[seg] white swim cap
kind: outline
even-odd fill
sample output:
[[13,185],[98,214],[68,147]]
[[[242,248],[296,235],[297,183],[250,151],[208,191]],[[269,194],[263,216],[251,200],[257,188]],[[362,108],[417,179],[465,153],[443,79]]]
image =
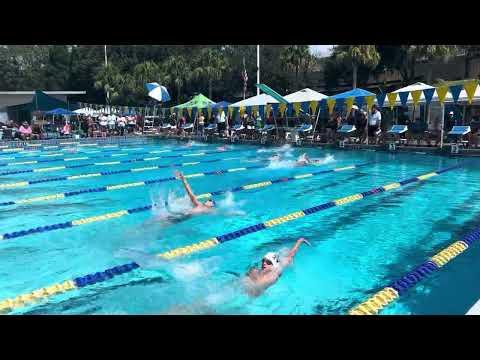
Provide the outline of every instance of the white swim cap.
[[262,262],[263,260],[267,260],[272,263],[273,267],[276,268],[280,265],[280,260],[278,254],[277,254],[273,252],[269,252],[262,258]]

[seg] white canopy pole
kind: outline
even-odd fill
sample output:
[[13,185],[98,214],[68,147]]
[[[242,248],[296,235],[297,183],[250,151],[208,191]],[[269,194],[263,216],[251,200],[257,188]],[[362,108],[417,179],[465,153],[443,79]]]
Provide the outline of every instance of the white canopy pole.
[[366,131],[366,145],[370,144],[369,143],[369,137],[368,130],[369,126],[370,112],[368,108],[368,105],[366,105],[367,109],[367,114]]
[[444,113],[445,113],[444,109],[444,105],[442,102],[441,107],[442,114],[441,119],[441,132],[440,147],[442,150],[443,146],[444,128]]
[[315,139],[315,133],[319,117],[320,113],[320,102],[318,107],[317,105],[317,107],[318,111],[314,127],[313,132],[313,142]]

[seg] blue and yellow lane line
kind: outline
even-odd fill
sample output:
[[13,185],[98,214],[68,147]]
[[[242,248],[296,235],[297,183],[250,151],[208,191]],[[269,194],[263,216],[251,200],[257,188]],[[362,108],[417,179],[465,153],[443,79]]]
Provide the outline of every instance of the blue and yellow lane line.
[[61,142],[57,145],[51,145],[30,143],[20,144],[13,144],[12,146],[6,145],[0,145],[0,152],[9,153],[21,153],[30,151],[33,149],[40,151],[47,151],[53,149],[66,148],[74,146],[79,147],[86,147],[109,148],[113,148],[121,146],[130,145],[143,145],[155,142],[141,141],[120,141],[116,144],[106,143],[103,144],[99,143],[72,142],[66,141],[65,142]]
[[238,152],[242,150],[227,150],[223,151],[207,151],[199,153],[188,154],[174,155],[161,156],[142,158],[137,158],[125,160],[87,163],[74,165],[63,165],[51,167],[37,168],[24,169],[18,170],[13,170],[0,173],[0,176],[14,175],[19,174],[29,173],[44,172],[52,172],[59,171],[67,169],[72,169],[85,167],[92,166],[108,166],[138,162],[145,162],[154,161],[162,159],[176,158],[194,156],[204,156],[213,154]]
[[49,182],[68,181],[84,179],[93,177],[108,176],[129,173],[134,173],[168,168],[193,166],[199,164],[242,159],[242,157],[233,157],[235,158],[203,160],[194,162],[176,163],[165,165],[159,165],[119,170],[94,173],[88,173],[50,178],[42,178],[33,180],[16,182],[0,184],[0,190],[14,189],[22,187],[26,187],[32,185]]
[[[23,205],[43,201],[50,201],[62,199],[83,194],[103,192],[109,191],[124,190],[132,187],[147,186],[158,183],[176,180],[176,177],[169,177],[119,184],[115,184],[98,187],[62,193],[52,194],[5,202],[0,203],[0,207],[2,206]],[[331,169],[323,170],[311,173],[296,175],[292,177],[284,177],[222,190],[197,195],[197,199],[209,198],[229,192],[235,192],[261,188],[280,183],[313,177],[324,174],[354,169],[372,164],[372,162],[347,166]],[[197,173],[185,175],[185,178],[194,178],[213,175],[221,175],[234,172],[265,168],[269,165],[256,165],[255,166],[241,167],[217,170],[201,173]],[[46,181],[67,180],[71,180],[102,176],[100,172],[92,174],[88,174],[49,179]],[[155,169],[155,167],[150,167],[146,168],[141,168],[109,172],[108,175],[129,172],[135,172]],[[28,182],[21,182],[12,184],[17,187],[27,186]],[[197,165],[199,162],[178,164],[182,166]],[[38,180],[34,180],[33,183],[46,182]],[[163,167],[173,167],[171,165]],[[213,161],[220,161],[216,159]]]
[[[340,206],[374,195],[393,190],[412,183],[426,180],[430,178],[461,167],[461,164],[401,181],[389,184],[360,193],[351,195],[322,204],[298,211],[228,233],[185,246],[179,247],[155,255],[166,260],[170,260],[215,247],[225,242],[245,236],[252,233],[268,229],[333,207]],[[132,271],[140,267],[137,263],[133,262],[110,268],[104,271],[94,273],[51,285],[16,297],[0,301],[0,312],[7,313],[17,309],[51,297],[55,295],[106,281],[112,278]],[[153,207],[149,205],[144,207],[121,211],[59,224],[33,229],[31,233],[47,231],[81,225],[93,222],[106,220],[149,210]],[[463,245],[456,245],[454,249],[435,258],[444,265],[448,259],[458,252]],[[395,283],[380,295],[383,302],[389,301],[387,297],[396,296],[392,289],[398,293]],[[480,230],[466,237],[472,242],[480,238]],[[28,232],[13,237],[27,235]],[[402,286],[407,287],[403,282]]]
[[[151,151],[141,153],[137,152],[131,153],[131,152],[145,149],[145,147],[128,147],[115,145],[101,147],[107,150],[95,150],[87,149],[82,151],[78,151],[77,154],[88,154],[101,153],[108,154],[113,153],[111,157],[126,156],[114,153],[121,152],[125,152],[132,155],[137,154],[152,154],[170,152],[186,152],[199,150],[199,147],[179,147],[166,149],[154,150],[149,150]],[[68,149],[60,149],[56,152],[50,150],[46,151],[37,150],[31,151],[26,151],[18,152],[23,156],[1,156],[0,160],[35,160],[39,157],[55,157],[69,155],[67,152],[61,152]],[[29,155],[37,154],[34,156],[29,156]],[[107,155],[103,157],[109,157]]]
[[399,279],[394,281],[363,302],[349,310],[349,315],[376,315],[382,310],[405,294],[409,289],[414,287],[420,282],[439,270],[449,262],[468,249],[477,241],[480,240],[480,227],[478,227],[465,236],[462,240],[456,241],[447,247],[443,249],[423,263],[412,270]]
[[[61,162],[79,161],[95,159],[117,157],[121,156],[142,155],[157,154],[173,152],[180,152],[197,151],[200,149],[193,149],[191,147],[187,148],[168,149],[148,151],[138,152],[132,153],[127,152],[116,154],[109,154],[93,156],[84,156],[84,154],[77,154],[77,156],[65,158],[51,159],[36,159],[28,160],[26,156],[23,161],[19,161],[4,163],[0,163],[0,167],[6,167],[23,165],[40,164],[44,163]],[[181,156],[191,156],[202,155],[206,153],[201,151],[200,152],[180,155]]]
[[[167,177],[163,178],[158,178],[147,180],[118,184],[112,184],[104,186],[73,191],[46,195],[0,203],[0,206],[23,205],[41,201],[48,201],[57,200],[89,193],[97,193],[109,191],[123,190],[128,188],[144,186],[148,186],[162,182],[174,181],[177,177]],[[252,169],[265,168],[265,165],[252,165],[252,166],[232,168],[230,169],[223,169],[206,172],[185,175],[186,179],[215,175],[221,175],[233,172],[250,170]],[[100,174],[90,174],[82,176],[81,175],[66,177],[72,179],[75,179],[100,176]],[[195,165],[198,163],[185,163],[181,166]],[[20,186],[24,185],[20,181]],[[144,168],[140,170],[146,170]]]
[[[88,189],[66,193],[53,194],[15,201],[0,203],[0,206],[4,206],[25,204],[42,201],[49,201],[61,199],[71,196],[88,193],[92,193],[117,190],[121,190],[132,187],[143,186],[161,182],[177,180],[174,176],[160,179],[107,186],[92,189]],[[210,192],[197,195],[198,199],[208,198],[222,194],[230,191],[235,192],[261,188],[275,184],[307,178],[324,174],[354,169],[369,165],[370,163],[362,163],[364,164],[353,165],[319,171],[309,174],[298,175],[291,177],[285,177],[257,183],[249,184],[233,188]],[[72,221],[20,231],[0,235],[0,240],[21,237],[41,232],[56,230],[74,225],[82,225],[87,223],[106,220],[117,217],[117,215],[127,215],[138,212],[137,209],[123,210],[120,212],[114,212],[90,218],[88,222],[76,221]],[[263,165],[254,165],[256,166],[226,169],[194,174],[185,175],[185,178],[194,178],[211,175],[218,175],[247,170],[265,168]],[[152,209],[152,205],[145,205],[139,209],[148,210]]]

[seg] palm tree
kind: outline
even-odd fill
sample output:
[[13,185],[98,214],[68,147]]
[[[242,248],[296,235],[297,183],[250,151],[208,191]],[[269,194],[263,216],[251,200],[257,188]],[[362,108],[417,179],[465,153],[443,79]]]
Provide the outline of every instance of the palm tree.
[[95,80],[94,87],[97,89],[101,89],[105,92],[106,100],[107,104],[110,104],[110,101],[118,97],[121,89],[121,85],[123,82],[123,78],[116,66],[112,64],[108,64],[107,66],[102,65],[102,66],[95,76]]
[[136,98],[137,102],[144,102],[146,94],[145,84],[151,82],[160,82],[163,77],[159,66],[155,62],[151,61],[148,61],[138,64],[133,68],[133,72],[131,76],[127,76],[125,84],[126,88],[130,90],[130,96],[132,95]]
[[217,81],[221,79],[226,70],[227,70],[228,64],[224,55],[221,50],[209,48],[204,48],[200,53],[196,61],[196,65],[192,72],[193,77],[197,78],[203,78],[208,80],[208,90],[209,98],[212,98],[212,85],[213,81]]
[[171,55],[163,64],[164,79],[166,83],[176,88],[177,92],[177,101],[179,101],[182,88],[186,85],[185,84],[191,79],[191,73],[189,63],[183,56],[179,55]]
[[145,61],[147,62],[140,63],[135,66],[133,70],[133,73],[136,79],[143,85],[149,82],[158,81],[160,77],[160,71],[159,67],[155,62],[151,61]]
[[295,71],[295,90],[298,90],[298,77],[300,69],[307,64],[310,63],[310,58],[312,55],[310,54],[308,45],[290,45],[285,47],[281,55],[281,60],[285,68]]
[[380,55],[377,50],[375,45],[339,45],[334,48],[334,53],[336,57],[340,62],[344,62],[350,64],[353,72],[352,87],[355,88],[357,87],[357,81],[358,67],[363,66],[371,68],[375,68],[378,64],[380,60]]

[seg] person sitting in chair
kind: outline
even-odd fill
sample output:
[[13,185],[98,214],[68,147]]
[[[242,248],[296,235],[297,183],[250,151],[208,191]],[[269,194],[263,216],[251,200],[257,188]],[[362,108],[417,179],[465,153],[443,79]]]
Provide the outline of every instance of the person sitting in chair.
[[32,136],[32,129],[28,123],[29,122],[24,121],[22,125],[20,126],[19,131],[19,135],[22,140],[26,140],[31,138]]

